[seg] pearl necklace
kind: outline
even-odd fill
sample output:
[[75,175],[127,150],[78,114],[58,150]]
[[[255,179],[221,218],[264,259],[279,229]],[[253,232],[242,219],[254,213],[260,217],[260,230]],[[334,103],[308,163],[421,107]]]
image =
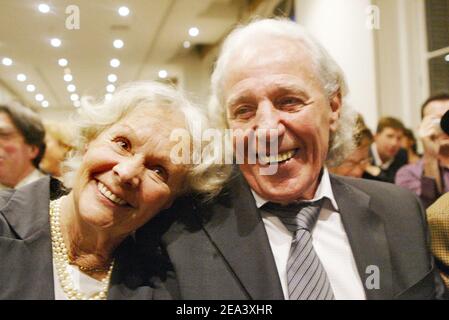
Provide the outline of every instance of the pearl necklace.
[[106,276],[101,281],[103,286],[101,291],[90,297],[80,292],[73,287],[73,281],[68,271],[69,261],[68,251],[65,245],[63,236],[61,231],[60,218],[60,210],[61,198],[50,202],[50,220],[53,255],[58,278],[63,291],[70,300],[106,300],[110,278],[114,263],[112,261]]

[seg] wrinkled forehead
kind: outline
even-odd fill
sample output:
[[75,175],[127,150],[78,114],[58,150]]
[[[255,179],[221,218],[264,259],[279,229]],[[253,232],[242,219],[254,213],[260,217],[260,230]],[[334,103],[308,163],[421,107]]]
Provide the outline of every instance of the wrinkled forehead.
[[272,70],[279,73],[286,72],[300,76],[306,76],[309,78],[318,78],[317,69],[310,50],[304,43],[299,40],[286,39],[276,38],[272,36],[262,36],[251,39],[247,42],[238,44],[229,54],[229,56],[222,80],[222,85],[224,90],[229,87],[230,83],[233,83],[246,77],[251,73],[258,70]]

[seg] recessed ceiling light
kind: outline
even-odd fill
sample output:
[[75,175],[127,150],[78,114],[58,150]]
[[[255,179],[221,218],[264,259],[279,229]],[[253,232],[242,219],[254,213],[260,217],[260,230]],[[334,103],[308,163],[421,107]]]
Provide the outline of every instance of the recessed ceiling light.
[[113,83],[117,81],[117,76],[114,74],[109,74],[107,78],[109,82]]
[[73,102],[74,107],[78,108],[79,107],[81,106],[81,102],[78,100]]
[[190,28],[188,32],[191,37],[195,37],[199,35],[199,29],[197,27],[194,27]]
[[39,102],[44,100],[44,96],[41,94],[36,94],[35,97],[36,100],[39,101]]
[[50,7],[46,4],[43,3],[39,4],[38,9],[41,13],[48,13],[50,11]]
[[70,92],[75,92],[76,90],[76,86],[72,84],[70,84],[67,86],[67,90]]
[[9,57],[4,57],[2,60],[3,65],[8,66],[12,65],[13,62],[12,59],[8,58]]
[[43,105],[41,106],[45,108],[49,107],[49,102],[45,100],[43,101],[42,101],[41,105]]
[[129,8],[125,6],[121,6],[118,10],[119,15],[122,16],[128,16],[130,12]]
[[112,98],[112,94],[111,93],[107,93],[105,96],[105,100],[108,101]]
[[120,39],[117,39],[113,41],[113,46],[118,49],[122,48],[124,46],[124,42]]
[[53,47],[60,47],[62,43],[62,41],[60,39],[56,38],[52,38],[50,42]]
[[27,78],[25,74],[18,74],[17,76],[17,80],[21,82],[27,81],[26,80]]
[[76,101],[80,99],[79,98],[78,94],[74,93],[75,94],[71,94],[70,98],[72,101]]
[[112,67],[116,68],[120,66],[120,60],[119,60],[115,58],[113,59],[111,59],[110,62],[111,67]]
[[58,62],[59,66],[64,67],[65,67],[69,64],[68,63],[67,59],[63,58],[59,59]]
[[115,90],[115,86],[113,84],[109,84],[108,86],[107,84],[106,90],[110,93],[114,92]]
[[70,74],[66,74],[63,76],[64,80],[64,81],[69,82],[73,80],[73,76]]
[[190,48],[191,44],[190,41],[184,41],[183,43],[183,47],[187,49]]
[[159,78],[163,79],[167,78],[168,74],[169,73],[165,70],[160,70],[158,74]]
[[449,62],[449,54],[445,56],[445,61],[448,62]]
[[33,84],[29,84],[26,86],[26,90],[29,92],[34,92],[36,88]]

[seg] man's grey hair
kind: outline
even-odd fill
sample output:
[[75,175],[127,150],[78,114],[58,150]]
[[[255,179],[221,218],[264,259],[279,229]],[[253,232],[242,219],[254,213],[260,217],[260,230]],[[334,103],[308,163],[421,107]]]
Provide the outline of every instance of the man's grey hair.
[[190,159],[202,159],[198,162],[190,161],[186,182],[181,193],[200,193],[204,199],[209,199],[218,194],[229,175],[229,169],[214,159],[215,153],[210,152],[201,154],[201,149],[205,149],[204,142],[200,140],[202,135],[197,133],[199,129],[204,130],[210,127],[208,120],[204,112],[189,101],[181,91],[165,84],[149,81],[127,83],[119,88],[112,96],[110,100],[105,99],[96,103],[91,98],[83,99],[78,118],[75,122],[78,140],[74,151],[64,163],[64,182],[67,187],[73,187],[77,172],[82,162],[82,155],[88,143],[96,138],[105,130],[119,121],[128,114],[137,108],[152,108],[161,107],[165,109],[171,108],[174,112],[178,112],[184,116],[186,128],[190,135],[190,143],[203,148],[193,148]]
[[355,113],[346,104],[345,100],[348,90],[343,71],[322,45],[316,40],[300,25],[284,18],[268,19],[256,20],[246,25],[240,25],[230,33],[224,42],[213,72],[211,82],[211,95],[209,103],[209,114],[215,126],[223,128],[228,128],[223,90],[226,73],[236,56],[243,57],[248,50],[258,50],[251,47],[255,39],[271,37],[278,39],[283,39],[301,44],[308,50],[319,78],[326,94],[330,98],[334,95],[340,93],[342,98],[342,108],[337,130],[330,135],[329,149],[326,164],[333,167],[343,161],[353,149],[353,130],[355,122]]

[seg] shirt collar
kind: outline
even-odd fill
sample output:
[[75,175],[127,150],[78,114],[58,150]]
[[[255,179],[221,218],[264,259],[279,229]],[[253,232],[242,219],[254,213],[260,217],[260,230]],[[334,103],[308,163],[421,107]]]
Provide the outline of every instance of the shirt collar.
[[44,176],[44,174],[40,171],[38,169],[34,169],[30,174],[19,182],[15,187],[15,189],[16,189],[30,183],[35,181]]
[[[326,167],[324,167],[320,182],[314,196],[312,200],[306,200],[303,202],[311,202],[319,200],[323,198],[329,199],[334,209],[334,210],[338,211],[338,206],[335,199],[332,189],[329,173]],[[258,195],[252,188],[251,191],[255,199],[257,208],[260,208],[269,201]]]
[[375,142],[371,144],[371,150],[373,157],[375,165],[381,168],[382,169],[387,170],[393,162],[394,161],[394,157],[389,160],[383,163],[378,152],[376,143]]

